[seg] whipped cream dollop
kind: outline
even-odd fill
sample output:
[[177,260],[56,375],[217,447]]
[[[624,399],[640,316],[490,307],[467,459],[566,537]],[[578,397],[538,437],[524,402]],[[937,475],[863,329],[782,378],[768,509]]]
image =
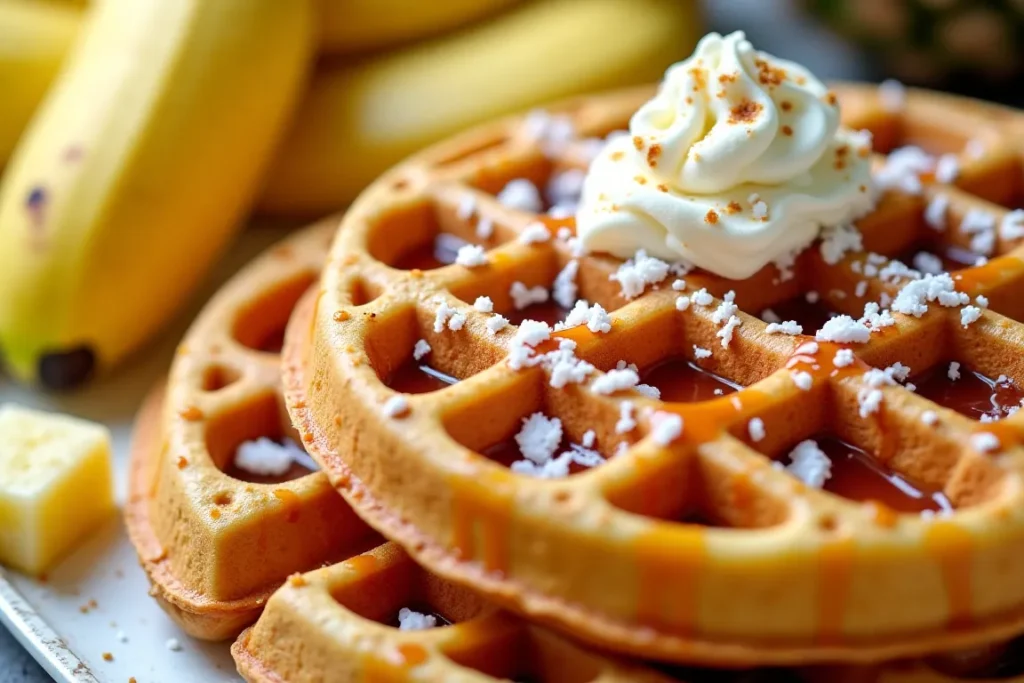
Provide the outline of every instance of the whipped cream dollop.
[[810,244],[823,227],[848,222],[869,211],[874,205],[870,168],[870,135],[841,128],[837,98],[803,66],[756,51],[741,31],[725,36],[713,33],[703,37],[691,58],[670,67],[655,97],[640,108],[631,118],[629,134],[613,135],[588,170],[577,215],[577,233],[585,249],[629,259],[639,249],[664,260],[683,260],[732,280],[750,277],[762,267]]

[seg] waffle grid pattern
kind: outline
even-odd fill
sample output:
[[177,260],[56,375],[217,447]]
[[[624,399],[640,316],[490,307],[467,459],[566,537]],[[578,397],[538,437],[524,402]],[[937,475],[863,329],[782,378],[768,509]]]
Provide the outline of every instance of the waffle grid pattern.
[[[552,159],[518,121],[506,121],[435,148],[394,170],[363,195],[344,220],[317,294],[308,296],[289,325],[285,370],[288,406],[308,448],[358,514],[433,571],[482,590],[490,599],[608,648],[655,659],[715,665],[878,661],[979,644],[1018,633],[1024,624],[1024,524],[1019,416],[983,426],[899,387],[869,385],[869,369],[900,362],[919,372],[953,356],[980,370],[1024,381],[1020,355],[1024,299],[1015,296],[1024,267],[1018,243],[1000,239],[989,264],[957,273],[957,289],[990,302],[978,321],[964,328],[957,309],[932,305],[922,318],[894,314],[895,323],[853,348],[857,362],[835,367],[836,344],[821,342],[812,354],[806,337],[767,334],[764,323],[745,312],[725,350],[713,314],[729,290],[742,311],[758,311],[815,291],[831,310],[860,317],[865,301],[896,295],[904,282],[867,278],[853,264],[869,257],[857,252],[831,267],[814,247],[798,257],[791,280],[771,266],[744,282],[731,282],[696,272],[686,276],[688,294],[704,287],[716,297],[710,306],[677,311],[668,283],[627,303],[610,277],[620,264],[600,257],[579,257],[578,295],[613,312],[610,334],[568,330],[579,357],[607,373],[620,359],[645,367],[679,354],[748,388],[733,396],[699,404],[667,404],[633,393],[599,396],[582,384],[553,389],[541,368],[515,371],[504,362],[514,328],[492,335],[471,301],[488,295],[498,313],[511,311],[511,283],[548,287],[573,256],[569,240],[524,244],[517,238],[538,216],[505,208],[492,196],[512,178],[541,182],[555,169],[586,167],[587,144],[569,145]],[[939,191],[950,199],[945,222],[955,227],[970,209],[985,209],[999,221],[1022,195],[1020,154],[991,110],[915,92],[900,115],[883,112],[871,91],[851,88],[840,92],[851,125],[873,131],[877,150],[919,140],[957,148],[981,135],[987,153],[962,160],[955,188],[928,184],[921,196],[888,193],[873,214],[858,222],[865,250],[894,256],[926,239],[966,244],[969,237],[953,227],[939,236],[923,220],[926,203]],[[948,519],[924,519],[813,490],[770,464],[785,446],[825,430],[875,454],[887,467],[942,489],[960,510]],[[573,440],[592,429],[605,456],[629,448],[600,467],[554,482],[521,477],[477,453],[517,431],[520,419],[536,411],[559,417]],[[407,397],[407,413],[390,417],[382,407],[395,396],[385,379],[409,357],[419,337],[431,344],[431,364],[462,381],[438,392]],[[440,230],[488,247],[486,268],[449,266],[426,272],[397,270],[387,265]],[[577,101],[566,108],[582,135],[601,135],[622,127],[645,93]],[[683,436],[664,448],[651,437],[651,415],[673,413],[683,419]],[[625,399],[635,404],[641,423],[633,433],[617,434],[614,427]],[[432,332],[441,304],[466,316],[463,329]],[[981,431],[1000,440],[996,454],[965,446]],[[876,388],[883,397],[876,413],[861,418],[861,396]],[[746,431],[752,417],[763,419],[767,437],[754,446]],[[695,511],[729,529],[681,523]],[[481,219],[495,225],[490,240],[476,237]],[[352,290],[371,294],[364,306],[348,305]],[[798,387],[793,372],[810,374],[810,388]],[[695,360],[694,346],[714,350],[709,359]],[[473,217],[466,220],[467,192],[473,196]],[[934,426],[921,420],[928,410],[939,416]]]
[[153,398],[163,404],[162,415],[152,421],[160,436],[138,435],[147,442],[134,448],[152,451],[134,459],[127,517],[129,531],[161,605],[192,636],[214,640],[232,637],[257,618],[267,598],[290,573],[353,555],[379,542],[373,533],[356,517],[319,472],[279,484],[256,484],[235,479],[224,472],[240,442],[265,436],[276,438],[291,433],[281,394],[278,352],[261,348],[284,326],[296,299],[315,281],[336,220],[330,220],[288,239],[250,264],[210,302],[184,338],[170,373],[165,401],[163,387],[156,389]]

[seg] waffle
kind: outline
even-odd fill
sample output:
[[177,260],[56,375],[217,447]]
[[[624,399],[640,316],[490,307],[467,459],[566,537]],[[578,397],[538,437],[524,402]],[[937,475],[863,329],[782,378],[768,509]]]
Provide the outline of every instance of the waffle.
[[315,280],[335,221],[330,219],[285,241],[246,267],[210,301],[184,338],[171,368],[166,390],[158,387],[138,423],[126,515],[129,532],[159,603],[186,632],[198,638],[218,640],[233,637],[257,618],[267,598],[291,573],[347,557],[379,542],[336,494],[321,471],[280,483],[257,483],[239,480],[226,473],[238,443],[263,436],[278,437],[292,433],[281,399],[279,361],[275,345],[296,299]]
[[[443,681],[447,683],[513,680],[660,683],[683,680],[746,683],[957,683],[988,680],[974,674],[966,678],[938,673],[933,666],[921,661],[861,669],[842,668],[796,671],[714,672],[708,671],[664,672],[639,663],[613,659],[585,649],[544,628],[533,625],[487,604],[478,595],[420,569],[396,544],[387,543],[342,562],[301,574],[293,574],[267,601],[258,623],[244,630],[232,646],[232,654],[243,678],[256,683],[290,681]],[[145,460],[158,457],[165,389],[162,385],[153,391],[139,413],[132,456],[135,469]],[[447,617],[453,627],[429,631],[397,631],[391,622],[398,608],[410,604]],[[1021,683],[1024,677],[998,680]]]
[[[620,662],[585,650],[554,633],[489,606],[472,592],[433,576],[417,566],[398,546],[388,543],[342,563],[291,577],[271,598],[261,619],[237,639],[231,650],[242,676],[252,682],[297,681],[439,681],[461,683],[506,680],[599,681],[603,683],[668,683],[671,679],[641,667]],[[450,627],[404,632],[389,624],[402,607],[409,604],[422,605],[454,622]]]
[[[1024,631],[1024,518],[1020,432],[1024,413],[986,425],[869,373],[899,362],[922,374],[954,359],[988,375],[1024,382],[1021,281],[1024,263],[1017,241],[997,237],[989,264],[957,271],[957,288],[989,300],[976,322],[961,324],[961,309],[932,305],[922,317],[894,314],[895,324],[851,347],[857,356],[848,366],[835,362],[840,345],[822,341],[812,355],[808,337],[771,334],[753,313],[816,293],[822,307],[860,318],[866,301],[898,295],[903,279],[864,275],[872,252],[894,257],[921,240],[964,247],[973,237],[957,227],[973,208],[1000,220],[1023,195],[1020,153],[1005,131],[1016,120],[1003,109],[912,91],[900,111],[887,111],[873,89],[850,86],[839,91],[850,126],[872,130],[878,154],[907,142],[960,151],[959,175],[951,186],[926,180],[920,195],[891,190],[858,225],[865,249],[829,266],[817,245],[800,254],[792,268],[767,267],[748,280],[733,283],[698,271],[686,275],[687,294],[706,287],[713,303],[678,311],[670,278],[628,302],[611,278],[621,263],[598,255],[574,259],[569,239],[527,244],[518,237],[538,218],[554,232],[573,223],[510,208],[494,199],[510,179],[525,178],[541,185],[557,170],[587,167],[590,137],[622,129],[649,90],[577,99],[552,111],[571,118],[579,140],[551,145],[530,119],[507,119],[439,145],[396,168],[368,189],[345,217],[317,291],[301,301],[285,335],[285,381],[287,405],[306,447],[359,515],[433,573],[476,589],[500,605],[602,647],[650,659],[712,665],[870,663],[986,644]],[[576,342],[576,356],[596,366],[598,379],[623,360],[644,369],[677,357],[744,388],[730,396],[693,403],[654,400],[633,391],[601,396],[576,383],[555,390],[541,367],[515,371],[505,362],[515,327],[491,335],[485,315],[470,305],[480,296],[489,296],[497,313],[512,314],[512,283],[549,288],[569,261],[578,261],[578,295],[611,311],[611,332],[597,335],[582,326],[554,335]],[[923,518],[872,500],[853,500],[810,487],[771,464],[797,442],[824,432],[874,455],[870,462],[940,493],[956,513]],[[538,411],[557,418],[573,443],[592,431],[607,462],[562,479],[541,480],[512,473],[491,448],[518,432],[522,419]],[[488,266],[415,269],[407,255],[431,243],[440,232],[486,247]],[[421,338],[429,344],[431,368],[461,381],[430,393],[402,396],[390,386]],[[732,290],[741,323],[725,350],[714,312]],[[653,434],[652,420],[681,416],[685,429],[675,441]],[[924,215],[940,192],[947,200],[942,234],[928,228]],[[634,404],[637,428],[621,434],[615,428],[627,400]],[[443,326],[453,312],[466,321],[457,332]],[[760,441],[751,436],[753,418],[764,421]],[[433,332],[441,308],[442,333]]]

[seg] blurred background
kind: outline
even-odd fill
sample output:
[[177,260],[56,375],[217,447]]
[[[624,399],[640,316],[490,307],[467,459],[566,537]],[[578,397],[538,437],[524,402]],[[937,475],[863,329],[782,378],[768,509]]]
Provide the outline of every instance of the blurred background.
[[905,83],[949,91],[1020,106],[1024,104],[1024,0],[707,0],[703,5],[709,27],[720,32],[743,28],[756,48],[805,64],[822,78],[877,81],[892,77]]

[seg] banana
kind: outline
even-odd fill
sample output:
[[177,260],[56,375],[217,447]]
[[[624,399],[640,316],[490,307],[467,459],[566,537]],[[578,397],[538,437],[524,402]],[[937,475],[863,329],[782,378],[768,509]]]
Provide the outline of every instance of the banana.
[[0,0],[0,88],[3,104],[0,108],[0,168],[7,161],[27,123],[59,70],[65,54],[77,34],[81,12],[69,6],[37,0]]
[[170,318],[228,242],[248,208],[274,144],[304,83],[314,45],[312,0],[105,0],[97,3],[63,69],[15,153],[0,189],[0,350],[12,375],[53,388],[70,388],[124,357]]
[[319,21],[321,28],[320,46],[323,51],[333,53],[349,53],[393,45],[400,42],[419,38],[451,29],[502,9],[521,0],[321,0],[321,15]]
[[442,38],[326,68],[319,73],[271,167],[258,208],[272,214],[309,216],[333,210],[355,197],[368,182],[413,151],[477,122],[567,95],[658,79],[669,64],[689,54],[700,32],[694,0],[552,0],[520,6],[493,19]]

